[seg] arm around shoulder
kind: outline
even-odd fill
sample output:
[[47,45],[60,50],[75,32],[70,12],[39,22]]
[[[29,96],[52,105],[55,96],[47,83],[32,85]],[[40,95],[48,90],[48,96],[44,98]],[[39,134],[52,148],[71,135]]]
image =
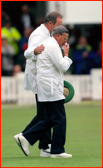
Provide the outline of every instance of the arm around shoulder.
[[25,58],[31,60],[36,60],[36,55],[34,53],[34,47],[29,47],[29,49],[28,47],[26,51],[25,49],[24,56]]

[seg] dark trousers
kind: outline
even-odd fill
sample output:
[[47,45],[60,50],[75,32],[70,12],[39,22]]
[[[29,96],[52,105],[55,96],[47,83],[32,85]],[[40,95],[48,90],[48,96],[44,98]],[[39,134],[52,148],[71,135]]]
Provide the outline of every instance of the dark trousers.
[[47,111],[47,117],[43,120],[39,122],[23,134],[24,137],[28,140],[31,145],[34,145],[35,142],[45,136],[46,132],[52,128],[53,126],[53,133],[51,150],[51,154],[59,154],[64,152],[64,148],[66,132],[66,116],[64,106],[64,100],[58,100],[60,101],[50,102],[42,102],[40,103],[44,104]]
[[[32,120],[26,127],[22,132],[23,133],[24,133],[39,122],[40,121],[44,120],[47,116],[47,111],[44,104],[40,102],[37,101],[37,95],[35,95],[36,97],[37,112],[37,114]],[[39,149],[44,148],[42,149],[47,149],[48,148],[48,144],[51,144],[51,129],[49,129],[47,133],[43,134],[45,135],[41,137],[39,143]]]

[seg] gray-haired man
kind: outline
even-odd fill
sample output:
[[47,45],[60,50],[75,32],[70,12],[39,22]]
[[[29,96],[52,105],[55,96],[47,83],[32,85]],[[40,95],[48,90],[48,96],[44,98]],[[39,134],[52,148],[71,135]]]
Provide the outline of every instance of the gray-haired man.
[[[66,118],[64,104],[64,100],[65,98],[63,94],[63,72],[66,72],[72,63],[72,61],[68,56],[69,48],[69,44],[65,45],[67,42],[69,34],[68,30],[63,26],[56,26],[58,27],[54,28],[52,33],[53,37],[49,37],[48,39],[43,42],[45,49],[42,53],[42,54],[38,55],[37,60],[37,75],[36,80],[37,78],[38,96],[39,102],[40,102],[45,105],[45,107],[47,111],[47,117],[43,120],[39,122],[21,136],[20,135],[19,140],[21,147],[21,149],[27,157],[30,153],[29,149],[29,145],[34,145],[34,143],[38,140],[52,127],[53,127],[53,134],[51,146],[51,153],[50,157],[54,158],[58,157],[69,158],[73,156],[70,154],[65,153],[64,144],[65,144],[66,124]],[[64,58],[62,55],[61,48],[64,44]]]

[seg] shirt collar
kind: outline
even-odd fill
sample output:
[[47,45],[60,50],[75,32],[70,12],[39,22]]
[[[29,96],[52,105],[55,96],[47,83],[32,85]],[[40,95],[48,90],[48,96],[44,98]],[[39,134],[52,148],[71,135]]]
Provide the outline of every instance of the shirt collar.
[[48,34],[46,35],[50,35],[50,32],[49,31],[44,24],[39,25],[43,28],[41,29],[45,29],[43,30]]

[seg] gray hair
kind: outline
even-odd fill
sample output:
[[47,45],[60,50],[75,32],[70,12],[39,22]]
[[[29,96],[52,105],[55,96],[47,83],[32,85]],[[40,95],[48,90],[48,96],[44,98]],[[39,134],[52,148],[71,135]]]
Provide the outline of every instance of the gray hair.
[[65,33],[69,34],[69,30],[67,30],[67,28],[62,25],[58,25],[60,26],[55,27],[52,32],[53,37],[54,36],[58,34],[58,33],[62,35],[64,33]]
[[50,13],[49,13],[46,15],[44,19],[44,23],[47,23],[51,21],[53,24],[54,25],[55,24],[58,17],[63,18],[63,17],[60,13],[56,12],[52,12]]

